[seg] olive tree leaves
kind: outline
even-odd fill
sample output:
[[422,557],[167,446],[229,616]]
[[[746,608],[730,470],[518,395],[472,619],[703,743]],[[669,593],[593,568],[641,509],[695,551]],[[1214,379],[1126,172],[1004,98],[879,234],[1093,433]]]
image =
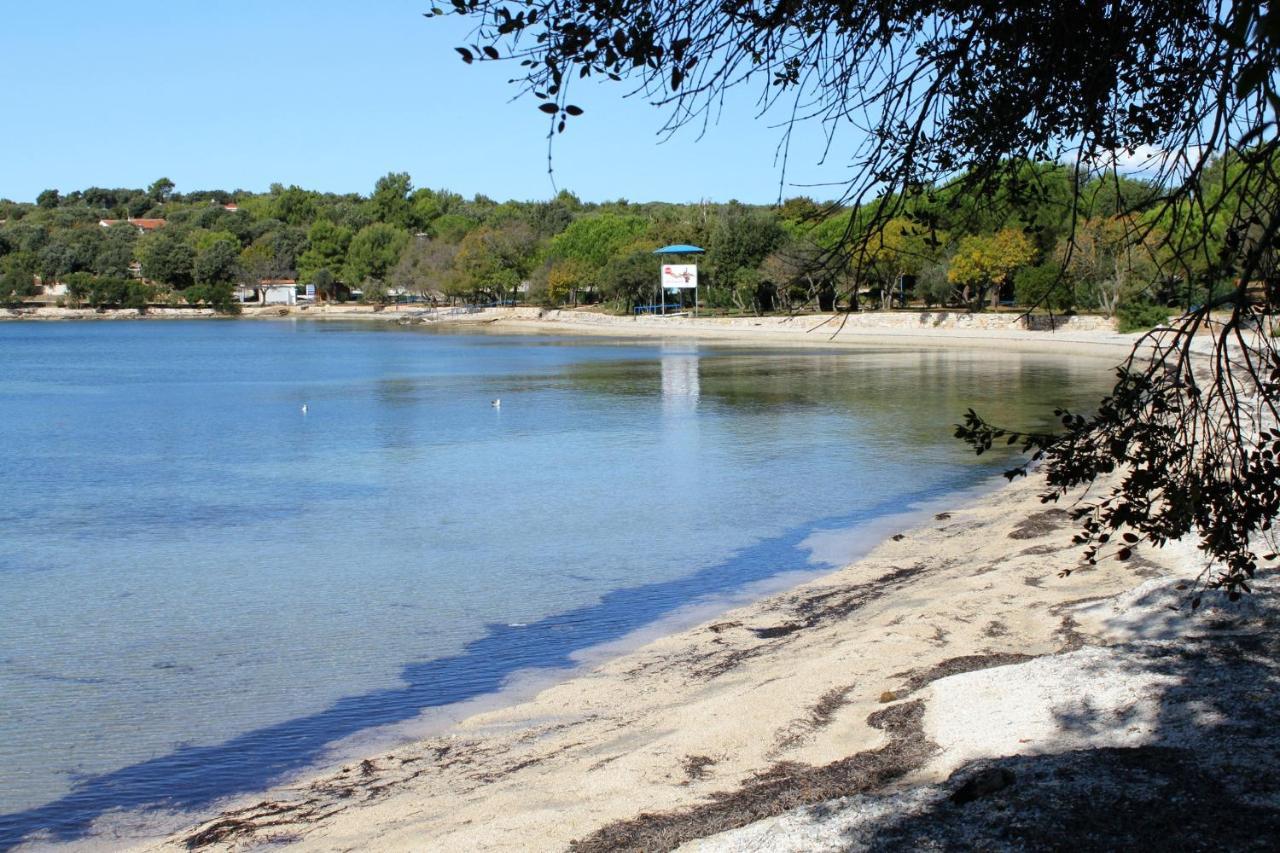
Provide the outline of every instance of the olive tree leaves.
[[1273,552],[1260,557],[1254,549],[1280,512],[1280,432],[1275,415],[1280,398],[1280,355],[1256,323],[1269,313],[1263,305],[1238,305],[1224,319],[1203,306],[1172,325],[1147,334],[1118,372],[1115,387],[1090,416],[1057,410],[1062,430],[1054,433],[1026,433],[1000,428],[969,409],[954,435],[982,454],[998,441],[1019,446],[1028,461],[1004,473],[1010,479],[1027,474],[1029,465],[1039,465],[1048,483],[1041,501],[1054,503],[1080,486],[1103,484],[1102,496],[1081,498],[1070,511],[1081,527],[1074,542],[1085,545],[1084,558],[1089,565],[1106,556],[1127,561],[1140,541],[1157,546],[1193,534],[1212,566],[1204,578],[1207,587],[1224,589],[1233,601],[1247,591],[1261,563],[1277,558]]

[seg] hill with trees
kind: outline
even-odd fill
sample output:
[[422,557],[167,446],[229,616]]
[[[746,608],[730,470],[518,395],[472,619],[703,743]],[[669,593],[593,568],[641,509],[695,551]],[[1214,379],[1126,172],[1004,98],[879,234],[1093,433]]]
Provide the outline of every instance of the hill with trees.
[[[1027,161],[1007,173],[1013,216],[989,217],[960,181],[914,195],[906,211],[889,218],[879,215],[883,205],[901,206],[897,198],[852,205],[796,197],[770,207],[738,203],[584,202],[565,190],[548,201],[504,201],[415,187],[408,173],[388,173],[366,195],[326,193],[276,184],[264,193],[215,190],[182,193],[164,177],[144,189],[46,190],[34,204],[0,201],[0,299],[11,305],[38,295],[45,283],[64,283],[67,303],[124,307],[152,304],[205,304],[234,311],[233,288],[275,279],[315,285],[321,299],[381,302],[402,297],[485,303],[523,301],[554,306],[596,300],[621,313],[654,300],[652,250],[668,243],[692,243],[707,248],[700,262],[705,306],[733,313],[902,307],[908,303],[979,310],[996,305],[1042,306],[1056,312],[1093,311],[1147,323],[1166,315],[1165,308],[1211,299],[1215,285],[1203,269],[1158,262],[1147,249],[1160,250],[1158,215],[1140,230],[1126,217],[1150,186],[1114,175],[1099,175],[1080,187],[1076,171],[1059,163]],[[863,255],[833,264],[830,257],[856,232],[865,238]],[[1230,164],[1218,161],[1205,170],[1205,181],[1214,181]],[[1146,234],[1147,246],[1132,246],[1137,233]],[[1033,183],[1036,193],[1018,191]]]

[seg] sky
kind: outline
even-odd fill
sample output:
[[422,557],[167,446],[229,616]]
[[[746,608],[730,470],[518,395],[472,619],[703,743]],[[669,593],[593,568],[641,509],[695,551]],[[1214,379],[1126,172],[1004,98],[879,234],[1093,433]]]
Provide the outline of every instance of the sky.
[[[0,44],[8,79],[0,91],[0,198],[31,202],[45,188],[69,191],[90,186],[144,187],[163,175],[174,181],[179,192],[208,189],[264,191],[274,182],[330,192],[370,192],[379,175],[407,170],[416,185],[502,199],[543,200],[556,192],[547,173],[547,121],[531,97],[516,99],[519,86],[507,82],[521,70],[515,63],[462,63],[453,47],[466,44],[471,23],[455,17],[426,19],[432,0],[270,0],[133,0],[129,2],[6,2]],[[666,114],[638,97],[625,98],[626,85],[575,83],[572,101],[586,111],[555,141],[555,185],[587,200],[773,202],[779,197],[782,174],[775,157],[780,131],[753,109],[756,90],[739,92],[700,140],[697,128],[687,128],[665,143],[658,136]],[[793,146],[782,195],[838,196],[826,183],[848,178],[844,163],[820,166],[820,129],[811,126]]]

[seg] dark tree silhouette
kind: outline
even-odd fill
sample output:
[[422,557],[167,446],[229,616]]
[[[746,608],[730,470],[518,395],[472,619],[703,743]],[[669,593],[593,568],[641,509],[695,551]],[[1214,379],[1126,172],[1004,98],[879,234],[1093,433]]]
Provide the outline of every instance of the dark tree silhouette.
[[[1259,565],[1253,543],[1280,509],[1277,476],[1280,358],[1271,339],[1279,189],[1276,122],[1280,107],[1280,11],[1275,3],[1190,0],[1138,3],[1109,0],[590,0],[452,0],[452,9],[427,13],[469,15],[476,23],[471,44],[457,49],[464,62],[510,60],[523,67],[520,83],[551,120],[552,137],[583,112],[569,97],[574,85],[588,78],[614,79],[668,112],[664,132],[712,121],[728,89],[757,86],[760,114],[782,115],[781,151],[798,132],[822,133],[830,156],[845,150],[855,176],[835,204],[857,208],[841,247],[825,261],[863,265],[886,221],[903,215],[930,232],[939,201],[980,197],[986,219],[1046,192],[1031,162],[1069,163],[1078,189],[1100,175],[1115,182],[1113,215],[1125,225],[1124,250],[1150,252],[1157,272],[1138,295],[1154,300],[1184,293],[1185,314],[1142,338],[1121,370],[1115,390],[1090,417],[1061,412],[1063,431],[1049,436],[1008,432],[970,412],[957,434],[981,452],[998,439],[1020,444],[1047,472],[1052,501],[1072,487],[1108,478],[1102,495],[1076,505],[1090,560],[1112,551],[1123,560],[1138,540],[1159,544],[1194,530],[1216,568],[1204,580],[1238,595]],[[1136,195],[1121,186],[1120,166],[1141,158],[1150,190]],[[1077,190],[1071,216],[1085,216]]]

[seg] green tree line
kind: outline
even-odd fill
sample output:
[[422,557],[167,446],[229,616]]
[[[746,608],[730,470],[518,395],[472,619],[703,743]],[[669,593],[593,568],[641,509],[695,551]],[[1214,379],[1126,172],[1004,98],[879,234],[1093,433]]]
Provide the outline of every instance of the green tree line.
[[[1154,187],[1113,174],[1094,177],[1082,187],[1073,170],[1060,164],[1026,162],[1012,171],[1001,200],[966,198],[960,182],[915,194],[905,212],[883,223],[873,204],[857,209],[797,196],[777,205],[583,202],[566,190],[547,202],[506,201],[415,187],[407,173],[387,173],[367,195],[325,193],[276,184],[264,193],[219,190],[181,193],[164,177],[145,189],[46,190],[34,204],[0,201],[0,297],[11,303],[36,293],[37,281],[67,283],[69,299],[87,304],[133,306],[159,301],[233,308],[232,287],[272,278],[315,284],[322,299],[382,301],[401,295],[453,302],[530,302],[552,306],[598,300],[621,312],[653,301],[657,274],[653,250],[668,243],[693,243],[707,249],[700,262],[704,305],[740,313],[900,307],[910,304],[980,309],[1001,304],[1118,315],[1129,325],[1151,324],[1174,306],[1189,306],[1230,285],[1167,251],[1167,225],[1155,214],[1128,213],[1147,207]],[[1218,160],[1203,170],[1205,185],[1230,187],[1231,162]],[[165,225],[142,232],[129,219],[163,219]],[[852,244],[860,247],[852,256],[839,254]]]

